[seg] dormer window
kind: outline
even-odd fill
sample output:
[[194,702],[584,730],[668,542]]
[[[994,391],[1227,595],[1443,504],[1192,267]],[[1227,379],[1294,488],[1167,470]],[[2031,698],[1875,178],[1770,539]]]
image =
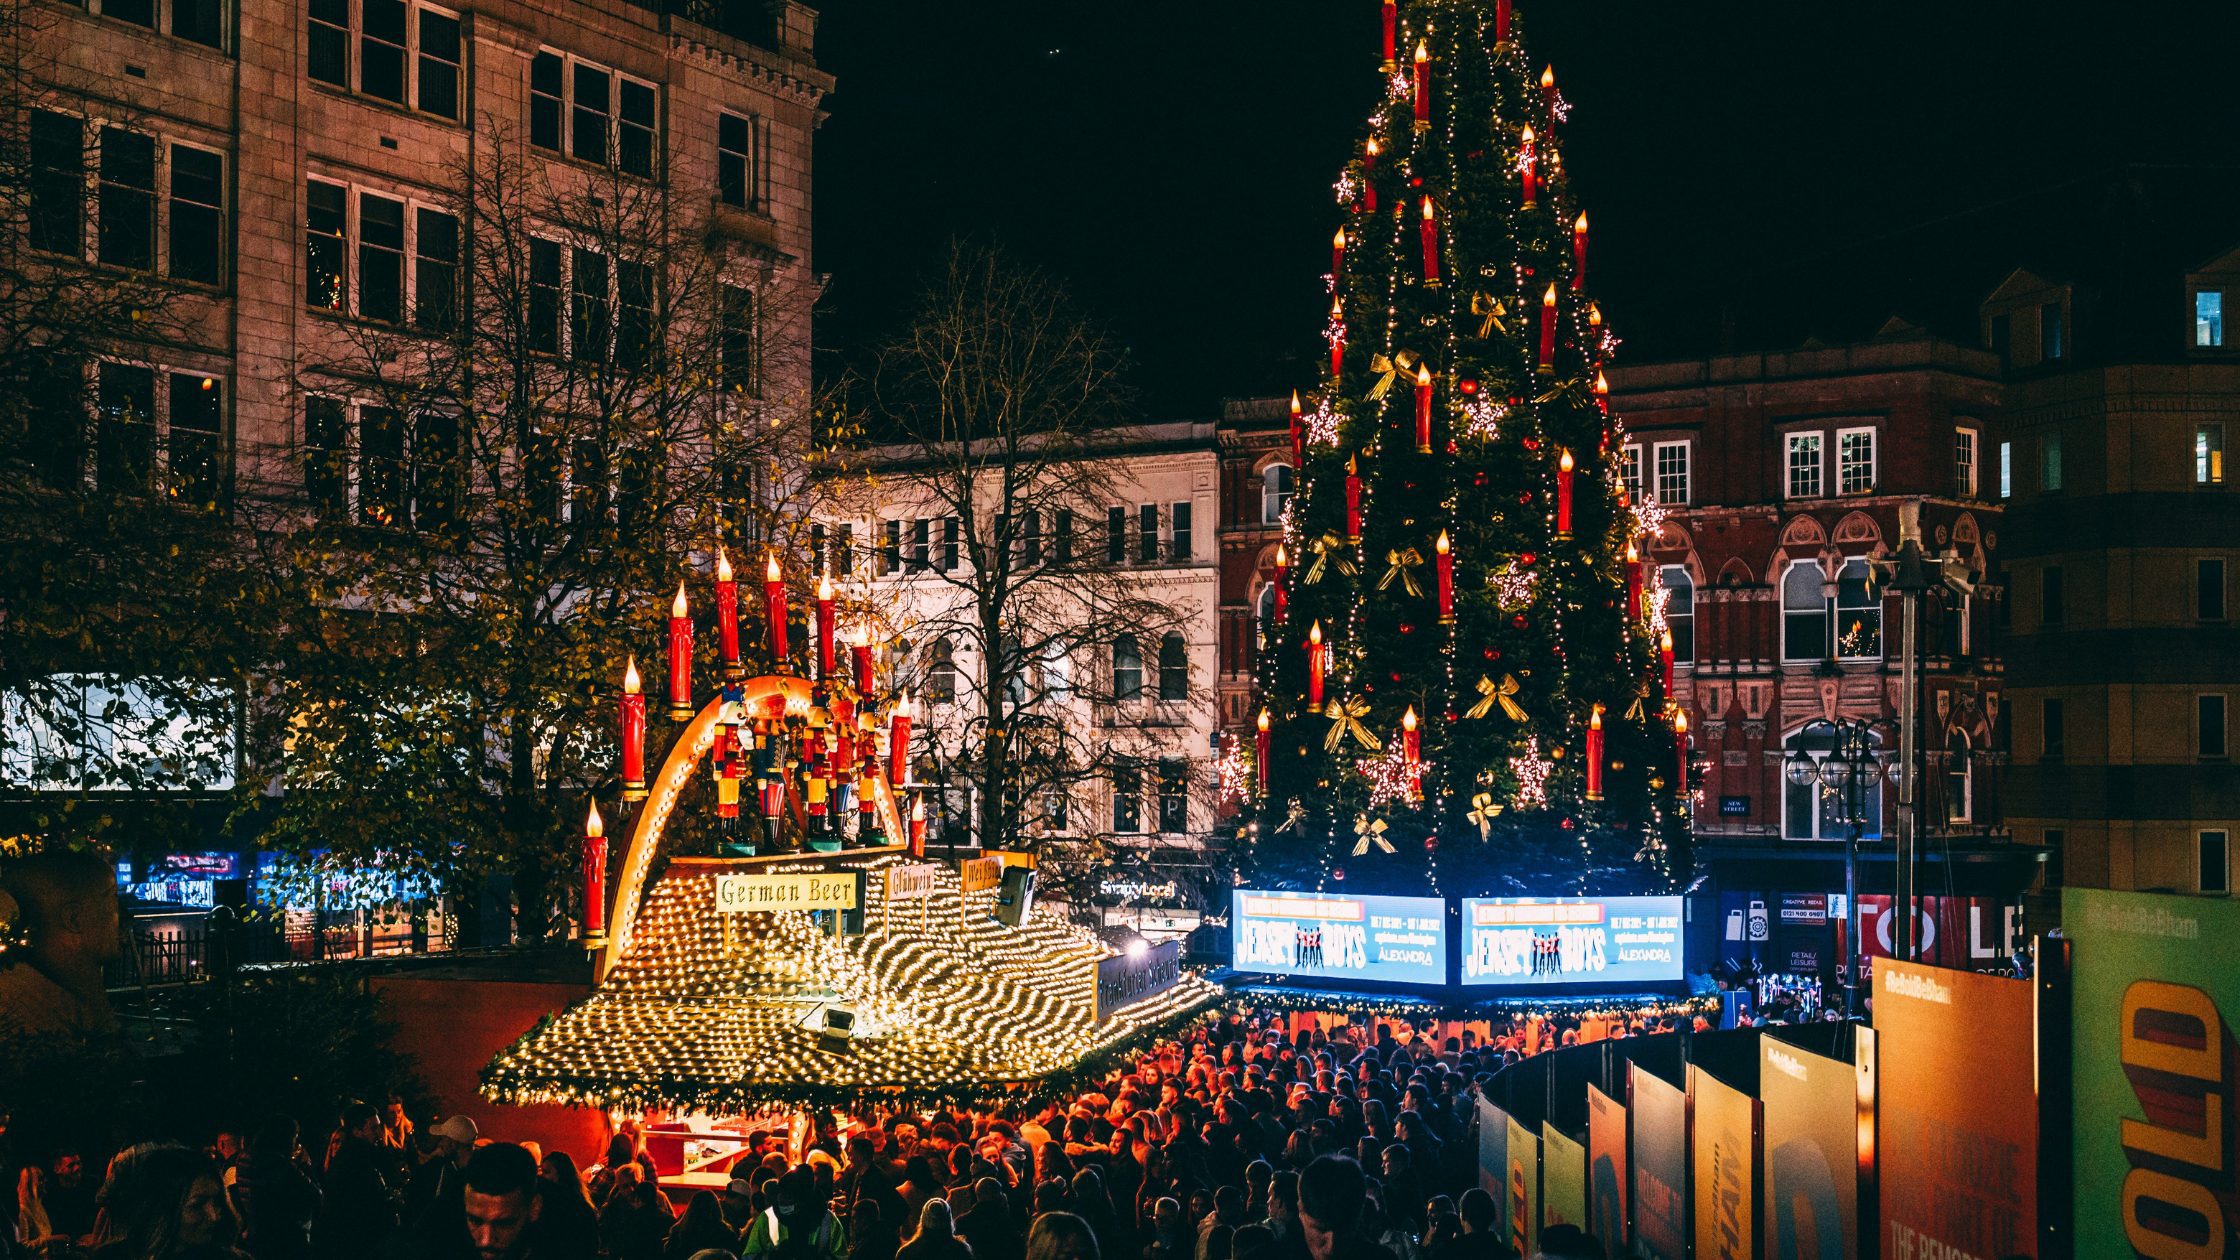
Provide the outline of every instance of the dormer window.
[[2223,344],[2222,319],[2222,290],[2205,289],[2196,291],[2193,297],[2194,307],[2194,330],[2193,343],[2196,348],[2221,348]]

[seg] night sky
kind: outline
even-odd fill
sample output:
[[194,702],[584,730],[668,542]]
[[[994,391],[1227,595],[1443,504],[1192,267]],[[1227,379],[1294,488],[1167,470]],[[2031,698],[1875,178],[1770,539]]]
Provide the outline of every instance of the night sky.
[[[2122,164],[2240,165],[2240,93],[2230,72],[2240,6],[2170,1],[2103,7],[1954,0],[1933,5],[1518,0],[1519,23],[1534,59],[1552,63],[1571,108],[1564,160],[1593,225],[1595,290],[1633,361],[1865,337],[1894,312],[1948,331],[1967,328],[1974,301],[2033,250],[2057,244],[2063,206],[2091,196]],[[1329,188],[1376,96],[1376,0],[1204,3],[827,0],[818,29],[819,62],[840,80],[817,144],[816,266],[833,277],[818,335],[833,365],[897,324],[950,236],[978,236],[1057,276],[1134,357],[1134,388],[1146,418],[1211,417],[1221,397],[1278,392],[1312,379],[1325,303],[1319,281],[1338,214]]]

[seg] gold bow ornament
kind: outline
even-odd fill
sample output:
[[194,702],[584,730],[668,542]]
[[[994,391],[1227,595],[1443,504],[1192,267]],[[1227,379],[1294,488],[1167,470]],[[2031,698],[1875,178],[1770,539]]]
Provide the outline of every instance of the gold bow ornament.
[[1306,810],[1299,800],[1294,798],[1288,803],[1286,820],[1275,829],[1275,834],[1300,830],[1303,835],[1303,824],[1306,818]]
[[1326,752],[1337,753],[1349,733],[1362,746],[1372,751],[1381,750],[1381,741],[1362,723],[1372,710],[1367,702],[1358,698],[1341,698],[1326,706],[1325,712],[1332,724],[1325,740]]
[[1400,372],[1412,369],[1419,358],[1413,351],[1402,350],[1389,357],[1380,353],[1372,355],[1369,364],[1371,372],[1378,374],[1378,379],[1367,392],[1366,399],[1373,401],[1381,399],[1391,388]]
[[1482,698],[1466,712],[1465,717],[1473,719],[1484,718],[1497,703],[1511,720],[1521,722],[1527,721],[1527,715],[1513,697],[1521,688],[1514,675],[1505,674],[1498,687],[1489,677],[1481,675],[1475,688]]
[[1504,303],[1482,291],[1471,294],[1471,315],[1482,317],[1476,333],[1477,340],[1488,339],[1497,329],[1505,333],[1508,331],[1504,322],[1507,312]]
[[1472,811],[1467,815],[1468,819],[1479,826],[1482,841],[1490,840],[1491,823],[1504,809],[1489,792],[1479,792],[1472,797]]
[[1364,856],[1372,843],[1389,855],[1396,853],[1394,846],[1383,837],[1389,826],[1382,819],[1371,821],[1365,814],[1358,816],[1355,830],[1358,838],[1349,856]]
[[1341,574],[1351,577],[1359,570],[1352,556],[1352,547],[1337,532],[1326,532],[1308,544],[1307,550],[1313,557],[1303,577],[1303,584],[1310,585],[1319,582],[1328,563],[1334,562]]
[[1419,598],[1424,594],[1413,571],[1424,563],[1424,558],[1416,548],[1409,548],[1404,550],[1390,550],[1387,555],[1388,569],[1379,581],[1377,589],[1382,590],[1388,589],[1397,579],[1409,595]]

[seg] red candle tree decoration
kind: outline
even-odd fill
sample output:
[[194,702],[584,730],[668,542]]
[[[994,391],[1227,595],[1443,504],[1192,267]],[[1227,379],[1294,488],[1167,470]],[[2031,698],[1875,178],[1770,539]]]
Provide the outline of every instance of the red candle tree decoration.
[[1597,406],[1606,420],[1610,414],[1610,405],[1609,398],[1610,386],[1605,374],[1598,368],[1593,385],[1593,390]]
[[740,653],[739,607],[736,582],[725,550],[719,545],[715,578],[715,597],[722,669],[726,678],[735,680],[743,676]]
[[606,884],[607,842],[602,819],[594,799],[589,806],[584,831],[582,850],[583,899],[582,908],[583,942],[586,948],[603,948],[606,938]]
[[1675,660],[1674,641],[1669,626],[1660,632],[1658,647],[1662,677],[1663,694],[1668,697],[1673,693]]
[[1557,508],[1556,537],[1567,539],[1573,534],[1573,519],[1575,464],[1572,454],[1568,449],[1563,449],[1559,455],[1557,470]]
[[690,683],[693,635],[685,586],[681,583],[673,602],[669,622],[668,649],[670,717],[676,720],[687,720],[694,715]]
[[1599,801],[1603,799],[1604,734],[1602,720],[1603,706],[1597,704],[1591,709],[1586,738],[1585,770],[1586,780],[1586,800]]
[[1272,741],[1270,712],[1264,706],[1256,718],[1255,747],[1255,768],[1258,794],[1264,795],[1267,789],[1268,771]]
[[816,594],[815,610],[817,622],[818,678],[823,681],[832,678],[836,667],[835,635],[837,629],[835,615],[835,591],[828,572],[821,574]]
[[1525,209],[1536,208],[1538,201],[1538,185],[1537,158],[1534,131],[1529,125],[1522,129],[1520,160],[1519,164],[1522,194],[1522,204]]
[[909,755],[913,707],[909,694],[905,692],[896,702],[890,716],[888,750],[887,755],[890,779],[897,783],[907,782],[911,771],[911,763]]
[[626,802],[642,801],[648,797],[645,769],[646,702],[634,655],[627,660],[619,701],[619,737],[621,748],[622,799]]
[[1422,454],[1431,454],[1432,404],[1433,378],[1426,363],[1418,363],[1415,396],[1415,431],[1417,451]]
[[1378,211],[1374,177],[1377,160],[1381,152],[1380,143],[1374,135],[1366,140],[1362,165],[1361,195],[1363,212],[1372,214]]
[[856,691],[864,703],[868,705],[873,695],[874,674],[872,649],[868,630],[860,625],[854,629],[851,641]]
[[1433,198],[1426,194],[1421,201],[1421,218],[1419,230],[1422,259],[1423,284],[1428,288],[1440,288],[1439,249],[1439,233],[1436,206]]
[[1588,219],[1583,210],[1575,219],[1572,228],[1573,273],[1571,287],[1575,292],[1583,289],[1587,264]]
[[1345,338],[1343,300],[1335,297],[1332,302],[1330,333],[1330,378],[1334,388],[1342,378]]
[[1419,725],[1415,710],[1411,704],[1405,711],[1402,720],[1402,743],[1404,764],[1412,785],[1421,775],[1421,749]]
[[1555,114],[1557,97],[1552,65],[1545,66],[1539,81],[1540,94],[1544,111],[1553,124]]
[[1384,0],[1381,9],[1382,56],[1382,70],[1389,75],[1396,69],[1397,8],[1395,0]]
[[1673,727],[1676,750],[1676,785],[1679,796],[1684,800],[1689,792],[1689,755],[1690,747],[1688,718],[1684,710],[1675,709],[1673,720]]
[[1294,469],[1303,465],[1304,460],[1303,447],[1303,415],[1301,401],[1296,389],[1291,394],[1289,416],[1289,437]]
[[1362,520],[1361,495],[1362,489],[1356,457],[1349,456],[1345,484],[1347,539],[1349,543],[1358,544],[1361,536]]
[[1512,16],[1512,0],[1496,0],[1495,9],[1494,38],[1497,44],[1505,43],[1509,40]]
[[1642,616],[1642,605],[1643,575],[1639,551],[1634,542],[1629,539],[1624,554],[1626,589],[1625,615],[1630,619],[1637,619]]
[[1426,42],[1419,41],[1414,57],[1413,94],[1414,127],[1419,133],[1430,129],[1429,101],[1430,77],[1430,53]]
[[1435,563],[1439,619],[1442,624],[1452,625],[1455,621],[1454,588],[1454,558],[1448,533],[1443,528],[1435,542]]
[[784,671],[789,653],[788,618],[787,599],[781,567],[774,551],[767,557],[764,590],[764,600],[766,619],[766,631],[773,669]]
[[1538,366],[1542,372],[1553,371],[1556,340],[1557,308],[1556,285],[1550,284],[1545,292],[1541,308]]
[[1316,621],[1310,629],[1307,646],[1309,676],[1308,689],[1308,712],[1320,714],[1324,706],[1325,668],[1324,638],[1320,622]]
[[1286,619],[1288,599],[1287,578],[1289,563],[1287,550],[1284,544],[1279,542],[1274,553],[1272,587],[1275,619],[1279,625]]
[[1331,273],[1333,280],[1333,290],[1343,271],[1344,256],[1347,245],[1347,235],[1342,225],[1334,234],[1332,242],[1332,264]]

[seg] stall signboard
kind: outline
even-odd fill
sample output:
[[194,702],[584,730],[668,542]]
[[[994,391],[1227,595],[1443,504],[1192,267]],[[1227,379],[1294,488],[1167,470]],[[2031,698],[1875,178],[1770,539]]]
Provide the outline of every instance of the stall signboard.
[[984,891],[996,888],[1002,883],[1005,866],[1004,859],[990,855],[966,859],[959,863],[960,890],[965,893]]
[[1237,890],[1232,901],[1232,960],[1237,971],[1390,983],[1441,984],[1446,980],[1445,902],[1434,898]]
[[893,864],[885,868],[885,887],[888,902],[930,898],[937,887],[936,877],[940,867],[934,863]]
[[1522,1255],[1532,1255],[1540,1237],[1540,1139],[1536,1132],[1523,1126],[1512,1117],[1507,1120],[1506,1156],[1508,1180],[1504,1211],[1511,1245]]
[[2233,1134],[2239,1126],[2233,1027],[2240,1014],[2240,967],[2233,964],[2232,942],[2240,939],[2240,905],[2229,900],[2069,888],[2063,894],[2062,930],[2070,942],[2075,1254],[2079,1257],[2200,1257],[2240,1255],[2240,1200],[2235,1200]]
[[1758,1102],[1691,1063],[1689,1070],[1693,1139],[1692,1167],[1695,1250],[1696,1260],[1757,1260],[1757,1190]]
[[1587,1147],[1550,1123],[1542,1124],[1542,1222],[1543,1226],[1572,1225],[1586,1232],[1590,1227],[1587,1212]]
[[1612,898],[1503,899],[1469,898],[1462,899],[1462,984],[1466,986],[1529,986],[1680,982],[1683,978],[1683,903],[1680,897],[1618,897]]
[[2030,981],[1883,959],[1872,966],[1873,1008],[1879,1079],[1877,1137],[1880,1231],[1884,1255],[2037,1256],[2038,1113],[2034,990]]
[[1627,1107],[1590,1084],[1588,1088],[1588,1221],[1584,1227],[1601,1242],[1606,1260],[1616,1260],[1626,1254],[1626,1222],[1628,1218],[1628,1194]]
[[808,911],[857,910],[862,903],[862,871],[837,871],[777,874],[723,874],[716,877],[716,908],[719,913],[731,914],[784,911]]
[[1801,1260],[1857,1260],[1859,1079],[1853,1064],[1806,1051],[1766,1035],[1759,1040],[1763,1146],[1763,1236],[1771,1254]]
[[1145,948],[1132,949],[1097,961],[1096,1012],[1101,1022],[1118,1010],[1170,990],[1180,979],[1181,942],[1169,941]]
[[1685,1260],[1687,1252],[1688,1126],[1686,1093],[1635,1062],[1629,1065],[1631,1140],[1630,1148],[1631,1180],[1630,1204],[1634,1219],[1633,1254],[1652,1260]]
[[[1922,896],[1915,912],[1915,960],[1958,969],[1974,969],[1997,965],[1998,961],[2009,956],[2021,913],[2019,904],[1989,898]],[[1890,895],[1862,895],[1859,899],[1860,944],[1865,955],[1876,959],[1893,957],[1896,916]]]

